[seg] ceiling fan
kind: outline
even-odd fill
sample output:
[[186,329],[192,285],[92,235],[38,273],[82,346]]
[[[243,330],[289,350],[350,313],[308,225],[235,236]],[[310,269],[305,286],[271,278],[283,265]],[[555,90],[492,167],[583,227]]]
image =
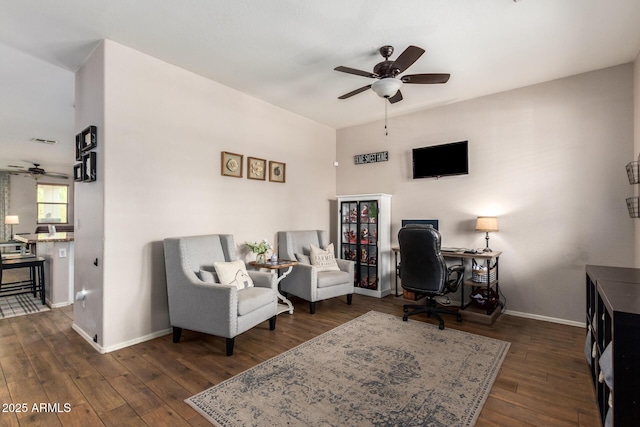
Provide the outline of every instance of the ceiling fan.
[[54,172],[47,172],[42,168],[40,168],[40,163],[33,163],[33,167],[26,169],[22,166],[9,165],[9,167],[16,169],[8,170],[9,173],[14,175],[23,174],[28,175],[37,180],[41,177],[47,177],[61,179],[68,179],[69,177],[67,174]]
[[337,99],[345,99],[365,91],[370,88],[381,97],[388,99],[391,104],[401,101],[403,98],[402,94],[399,90],[403,83],[410,84],[434,84],[445,83],[449,80],[450,74],[416,74],[399,77],[399,75],[412,65],[426,50],[416,46],[410,46],[403,51],[395,61],[388,59],[394,52],[393,46],[383,46],[378,50],[385,60],[375,65],[373,72],[369,72],[342,66],[337,66],[334,70],[346,73],[372,78],[379,79],[371,84],[342,95]]

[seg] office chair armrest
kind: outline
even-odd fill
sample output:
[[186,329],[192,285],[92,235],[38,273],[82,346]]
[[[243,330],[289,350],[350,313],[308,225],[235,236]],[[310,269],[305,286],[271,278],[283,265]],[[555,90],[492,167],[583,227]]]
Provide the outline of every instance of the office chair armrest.
[[452,265],[447,268],[447,276],[446,287],[449,292],[456,292],[459,287],[462,283],[464,278],[464,273],[465,269],[463,265]]
[[460,264],[461,265],[454,265],[448,266],[447,271],[448,269],[448,274],[456,273],[460,274],[464,273],[465,268],[464,266]]

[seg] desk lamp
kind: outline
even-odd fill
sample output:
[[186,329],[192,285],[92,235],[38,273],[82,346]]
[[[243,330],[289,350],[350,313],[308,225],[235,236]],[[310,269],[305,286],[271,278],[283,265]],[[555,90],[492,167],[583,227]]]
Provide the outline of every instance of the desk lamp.
[[476,226],[475,230],[477,231],[486,232],[486,247],[482,252],[493,252],[489,247],[489,232],[499,231],[497,217],[479,216],[481,217],[477,217]]
[[19,216],[17,215],[6,215],[4,221],[5,225],[11,225],[11,234],[10,239],[13,239],[14,234],[13,231],[13,226],[15,225],[19,225]]

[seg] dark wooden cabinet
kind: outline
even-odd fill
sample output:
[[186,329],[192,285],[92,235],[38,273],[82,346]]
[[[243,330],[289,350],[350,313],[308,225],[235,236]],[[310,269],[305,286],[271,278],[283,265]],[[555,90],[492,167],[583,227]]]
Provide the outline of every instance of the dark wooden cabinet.
[[[640,269],[587,265],[586,270],[586,317],[588,328],[589,349],[585,348],[585,355],[589,361],[602,421],[604,426],[608,411],[612,411],[614,426],[635,426],[640,418],[640,346]],[[609,344],[612,348],[613,390],[608,387],[605,382],[601,382],[601,368],[599,363],[602,355]]]

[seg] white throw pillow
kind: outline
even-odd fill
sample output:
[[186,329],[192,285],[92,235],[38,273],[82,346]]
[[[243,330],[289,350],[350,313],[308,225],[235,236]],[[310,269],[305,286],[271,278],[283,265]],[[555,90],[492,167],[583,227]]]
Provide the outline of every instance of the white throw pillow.
[[312,244],[310,246],[310,257],[311,265],[316,266],[319,271],[340,271],[334,256],[334,248],[333,243],[330,244],[323,250]]
[[214,266],[220,281],[223,285],[235,285],[239,291],[240,290],[255,286],[250,276],[248,274],[243,260],[237,260],[239,261],[227,262],[214,262]]

